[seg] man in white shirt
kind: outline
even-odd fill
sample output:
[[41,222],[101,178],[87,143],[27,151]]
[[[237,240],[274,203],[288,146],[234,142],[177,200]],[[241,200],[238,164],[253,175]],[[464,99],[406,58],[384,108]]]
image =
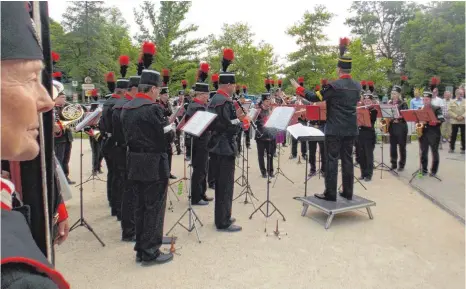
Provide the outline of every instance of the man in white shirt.
[[438,96],[438,90],[436,87],[433,92],[433,95],[431,103],[434,106],[442,107],[442,109],[445,105],[445,103],[443,99],[439,97]]

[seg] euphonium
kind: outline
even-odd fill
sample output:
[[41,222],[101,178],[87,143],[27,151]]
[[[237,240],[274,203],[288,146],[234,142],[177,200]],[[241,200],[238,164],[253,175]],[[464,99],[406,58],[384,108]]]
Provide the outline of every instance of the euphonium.
[[419,122],[415,125],[417,136],[418,134],[418,138],[420,138],[421,137],[423,133],[423,130],[424,124]]

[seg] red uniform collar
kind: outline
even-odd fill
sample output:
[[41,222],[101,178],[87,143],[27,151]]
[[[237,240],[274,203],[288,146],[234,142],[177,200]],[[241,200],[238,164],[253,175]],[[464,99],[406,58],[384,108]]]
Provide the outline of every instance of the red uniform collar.
[[127,94],[125,94],[125,98],[128,100],[132,100],[133,98],[131,95]]
[[147,99],[153,101],[153,99],[149,96],[147,94],[141,93],[137,93],[136,95],[136,99],[137,98]]
[[204,105],[204,103],[200,100],[197,98],[193,98],[193,101],[199,104]]
[[349,74],[344,74],[340,76],[340,79],[350,79],[353,77]]
[[111,97],[114,98],[119,99],[122,97],[120,95],[116,94],[112,94]]
[[230,97],[226,92],[221,89],[219,89],[218,88],[217,93],[222,95],[229,99],[230,99]]

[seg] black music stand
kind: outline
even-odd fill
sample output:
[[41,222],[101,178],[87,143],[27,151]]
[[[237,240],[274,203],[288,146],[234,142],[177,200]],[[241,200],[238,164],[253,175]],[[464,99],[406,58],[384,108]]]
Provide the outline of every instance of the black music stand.
[[[306,118],[311,121],[315,121],[319,122],[322,121],[326,121],[326,106],[322,105],[318,104],[320,105],[310,105],[306,106]],[[321,177],[323,173],[321,169],[322,166],[321,163],[320,151],[321,149],[319,144],[319,153],[318,157],[319,167],[315,174],[309,174],[307,178],[308,179],[309,179],[315,176]],[[308,155],[310,152],[310,145],[308,148]],[[306,161],[309,161],[309,156]],[[325,138],[321,140],[322,141],[326,140],[325,139]],[[316,148],[317,146],[317,141],[316,143]],[[317,149],[316,152],[317,154]]]
[[[242,158],[242,167],[241,167],[236,164],[234,165],[237,167],[240,169],[241,169],[241,174],[235,181],[235,183],[242,187],[244,187],[247,183],[245,182],[247,182],[245,174],[245,162],[246,164],[244,148],[246,147],[245,145],[245,141],[246,137],[243,137],[244,141],[240,141],[241,151],[240,155]],[[236,137],[241,137],[241,136],[243,132],[242,130],[239,135]]]
[[[417,123],[422,122],[426,122],[437,121],[436,117],[431,110],[404,110],[400,112],[403,116],[406,121],[413,121]],[[413,173],[411,178],[408,184],[412,184],[413,180],[417,177],[420,178],[424,177],[423,176],[421,157],[422,153],[421,146],[421,142],[420,137],[418,137],[419,151],[419,168]],[[440,178],[434,175],[430,175],[439,181],[443,181]]]
[[[291,119],[294,114],[295,110],[293,107],[278,107],[275,108],[264,126],[266,129],[282,131],[286,130]],[[257,209],[253,211],[249,218],[251,219],[256,212],[260,211],[266,218],[264,232],[268,233],[267,232],[267,221],[269,217],[273,215],[273,213],[278,212],[282,217],[284,222],[286,221],[285,217],[280,211],[270,200],[270,185],[271,181],[270,174],[267,174],[267,198]],[[273,155],[269,154],[272,150],[272,141],[270,144],[267,162],[267,171],[270,172],[270,165],[273,160]],[[263,211],[262,208],[265,204],[266,208],[266,212]],[[270,205],[273,209],[270,213]],[[279,237],[279,234],[275,234],[275,236]],[[272,161],[269,161],[270,158]]]
[[[182,129],[185,133],[191,134],[191,156],[192,158],[193,146],[193,141],[194,137],[200,137],[204,132],[207,128],[218,115],[204,111],[197,111],[189,120],[186,124]],[[172,227],[166,234],[167,237],[173,229],[178,225],[179,225],[189,232],[195,230],[199,244],[201,242],[196,224],[196,220],[202,227],[203,225],[193,208],[191,203],[192,195],[191,187],[190,185],[188,196],[188,207],[186,210]],[[180,222],[186,214],[188,214],[188,225],[187,227]],[[190,174],[192,178],[192,164],[190,167]]]
[[[276,142],[278,145],[278,150],[277,165],[277,169],[274,177],[275,177],[274,183],[272,187],[274,188],[276,183],[279,176],[280,175],[281,175],[286,179],[293,184],[295,183],[292,180],[286,176],[280,166],[280,157],[281,153],[280,151],[281,147],[280,147],[283,140],[282,138],[278,138],[277,137]],[[286,131],[284,132],[281,131],[276,134],[278,136],[283,136],[283,132],[284,133],[286,137]]]
[[[397,107],[396,106],[388,105],[384,105],[384,108],[380,107],[380,109],[381,115],[383,119],[391,119],[398,118],[400,114]],[[373,168],[380,170],[380,177],[382,180],[383,176],[383,171],[386,171],[391,172],[396,175],[399,176],[399,174],[389,166],[388,165],[384,163],[384,142],[383,138],[382,139],[381,146],[381,162],[376,166]],[[381,133],[382,137],[383,137],[384,134],[381,129]]]
[[[244,185],[242,185],[237,182],[238,178],[235,182],[242,186],[243,188],[241,192],[237,197],[233,199],[234,201],[241,197],[241,196],[245,195],[245,199],[242,203],[247,204],[251,203],[255,209],[255,206],[253,202],[253,197],[257,201],[259,201],[254,195],[251,188],[249,181],[249,161],[248,163],[249,155],[249,149],[246,148],[246,153],[244,156],[244,150],[243,153],[243,169],[242,176],[239,178],[242,178],[242,182],[244,182]],[[245,146],[246,138],[243,138],[243,148],[247,147]],[[248,194],[250,197],[249,196],[250,202],[248,199]]]

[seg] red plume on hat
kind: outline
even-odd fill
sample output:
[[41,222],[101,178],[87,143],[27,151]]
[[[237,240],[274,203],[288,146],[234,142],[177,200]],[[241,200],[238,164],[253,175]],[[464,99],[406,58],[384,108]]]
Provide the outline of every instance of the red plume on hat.
[[186,89],[187,87],[187,81],[186,80],[182,80],[181,82],[183,89]]
[[125,55],[121,55],[119,58],[120,68],[120,73],[123,79],[124,78],[125,78],[127,71],[127,70],[129,63],[129,56]]
[[60,61],[60,55],[57,53],[53,51],[51,52],[52,60],[54,65],[58,62]]
[[340,56],[341,58],[347,50],[348,47],[350,43],[350,40],[348,38],[344,37],[345,38],[340,38],[339,44]]
[[367,84],[366,80],[362,80],[360,83],[361,86],[363,90],[366,90],[367,86]]
[[226,48],[223,50],[223,54],[222,67],[223,72],[226,72],[228,67],[232,62],[234,59],[234,51],[230,48]]
[[156,46],[154,43],[150,42],[144,42],[142,46],[143,61],[144,67],[145,69],[149,68],[153,61],[154,56],[156,53]]
[[217,74],[213,74],[211,77],[211,81],[214,83],[218,82],[219,80],[219,75]]
[[375,89],[374,88],[374,82],[370,80],[366,82],[368,83],[367,84],[369,91],[370,89],[371,93],[373,93]]
[[62,77],[62,73],[60,71],[56,71],[58,72],[55,72],[52,74],[53,78],[60,82],[61,82]]
[[168,85],[170,78],[170,71],[167,69],[163,69],[162,71],[163,81],[166,85],[164,86]]
[[98,94],[98,89],[92,89],[91,92],[91,96],[96,97]]
[[300,76],[299,78],[298,76],[298,83],[300,86],[304,86],[304,77]]
[[315,91],[320,91],[321,87],[318,83],[315,87]]
[[400,80],[401,85],[402,87],[407,80],[408,82],[408,76],[404,75],[403,74],[400,78],[401,82]]
[[430,88],[432,92],[433,92],[433,91],[440,83],[440,78],[435,76],[431,78],[430,83]]
[[282,79],[278,79],[277,83],[279,88],[283,87],[282,86]]
[[106,83],[107,81],[107,86],[111,93],[113,93],[115,89],[115,76],[114,72],[109,72],[105,75]]
[[200,64],[199,73],[199,81],[201,82],[205,82],[208,76],[208,75],[210,68],[208,63],[203,62],[203,63]]
[[247,91],[247,86],[245,85],[242,86],[243,92],[245,95]]
[[320,80],[322,87],[323,87],[327,85],[328,85],[328,80],[326,79],[321,79],[321,82]]

